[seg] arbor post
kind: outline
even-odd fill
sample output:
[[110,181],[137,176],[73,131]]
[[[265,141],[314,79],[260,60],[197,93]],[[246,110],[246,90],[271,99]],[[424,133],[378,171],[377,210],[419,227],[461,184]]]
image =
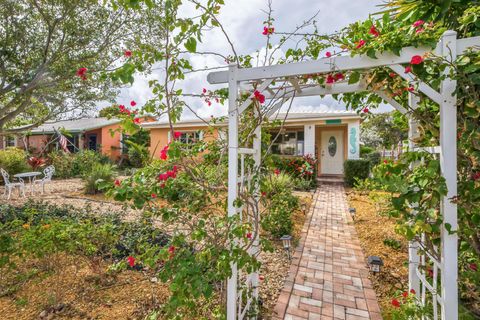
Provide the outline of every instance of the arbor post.
[[[228,72],[229,76],[228,83],[229,83],[228,120],[228,216],[231,217],[237,215],[237,209],[235,205],[235,201],[238,195],[238,108],[237,101],[238,87],[239,83],[237,79],[237,64],[230,64]],[[232,275],[227,281],[227,320],[236,320],[237,298],[237,290],[238,272],[236,263],[231,264]]]
[[[456,80],[453,79],[454,75],[454,70],[450,65],[445,68],[443,73],[445,77],[441,84],[440,92],[442,96],[442,101],[440,105],[440,152],[441,171],[442,175],[445,179],[448,190],[447,196],[442,199],[441,204],[441,212],[443,219],[443,224],[441,232],[441,248],[442,252],[441,269],[442,297],[443,301],[442,306],[442,320],[458,320],[458,289],[457,285],[458,271],[457,234],[452,232],[458,231],[457,216],[457,205],[452,201],[457,195],[457,123],[456,96],[454,93],[456,89]],[[454,62],[457,56],[456,39],[456,31],[446,31],[441,38],[441,50],[443,58],[449,63]]]

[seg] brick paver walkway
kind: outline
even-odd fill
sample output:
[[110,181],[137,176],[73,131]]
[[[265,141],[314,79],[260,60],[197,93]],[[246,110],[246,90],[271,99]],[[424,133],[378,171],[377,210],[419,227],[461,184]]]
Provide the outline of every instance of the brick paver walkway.
[[316,192],[313,204],[302,232],[302,237],[294,255],[289,273],[275,309],[276,319],[340,319],[345,320],[382,319],[374,290],[368,277],[368,271],[363,253],[349,213],[343,186],[339,185],[321,185]]

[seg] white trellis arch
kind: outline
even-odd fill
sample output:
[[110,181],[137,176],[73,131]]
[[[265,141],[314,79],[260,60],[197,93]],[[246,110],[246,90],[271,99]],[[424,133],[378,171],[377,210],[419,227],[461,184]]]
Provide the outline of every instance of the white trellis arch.
[[[450,224],[452,232],[457,230],[457,206],[450,200],[457,195],[457,156],[456,133],[457,129],[456,100],[455,91],[457,82],[448,76],[454,71],[449,67],[444,70],[445,77],[438,92],[425,83],[418,81],[414,76],[405,73],[401,64],[409,63],[412,56],[425,54],[432,52],[450,62],[470,48],[480,50],[480,37],[457,39],[455,31],[446,31],[435,49],[407,47],[402,49],[399,56],[388,53],[380,54],[376,60],[365,56],[341,56],[309,61],[244,69],[240,69],[234,64],[230,65],[228,71],[213,72],[208,75],[208,81],[212,84],[228,83],[229,88],[228,131],[229,162],[228,185],[228,216],[241,214],[241,210],[234,205],[240,190],[247,178],[244,169],[245,156],[252,156],[257,167],[261,162],[260,124],[257,128],[252,147],[239,146],[239,118],[251,102],[250,99],[240,104],[238,100],[239,92],[244,83],[258,83],[257,90],[265,93],[266,99],[280,99],[265,115],[269,115],[276,111],[288,100],[297,97],[326,95],[370,90],[362,82],[354,85],[339,83],[325,87],[299,84],[296,77],[305,75],[338,71],[366,69],[385,66],[390,68],[404,79],[417,85],[418,90],[440,106],[440,145],[426,150],[439,155],[441,164],[441,174],[445,178],[449,193],[441,202],[441,213],[443,217],[443,225],[441,235],[441,254],[439,260],[427,254],[419,255],[418,249],[421,243],[409,243],[409,287],[415,289],[421,301],[425,304],[427,296],[432,299],[435,320],[440,312],[441,320],[458,320],[458,299],[457,276],[458,271],[457,250],[457,235],[446,231],[445,224]],[[227,320],[245,319],[253,299],[257,298],[258,274],[254,273],[242,278],[236,265],[233,265],[232,277],[227,282]],[[409,107],[405,108],[382,91],[373,92],[401,112],[407,115],[417,107],[418,97],[409,93]],[[427,280],[423,266],[428,258],[433,264],[433,284]],[[253,294],[243,301],[244,294],[238,294],[238,284],[245,279],[243,285],[252,289]],[[409,116],[409,139],[415,135],[416,126],[414,120]],[[259,249],[257,236],[250,253],[255,255]],[[271,83],[288,82],[288,86],[274,87]],[[410,150],[417,150],[410,139]],[[259,219],[258,212],[253,216]]]

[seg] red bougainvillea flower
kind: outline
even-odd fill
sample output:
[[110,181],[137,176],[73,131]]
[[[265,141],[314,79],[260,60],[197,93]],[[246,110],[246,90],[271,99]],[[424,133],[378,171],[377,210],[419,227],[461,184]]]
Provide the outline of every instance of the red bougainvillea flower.
[[366,41],[362,39],[355,43],[356,45],[356,47],[354,48],[358,49],[362,47],[366,44]]
[[478,267],[476,263],[471,263],[470,262],[469,267],[472,271],[476,271],[474,272],[478,271]]
[[406,88],[406,91],[411,92],[412,92],[416,89],[412,86],[410,86]]
[[413,27],[417,28],[421,26],[425,23],[423,20],[418,20],[413,23]]
[[132,107],[136,106],[136,103],[133,99],[130,103],[130,104]]
[[333,75],[329,74],[326,79],[326,83],[329,84],[331,84],[335,82],[335,77],[334,79]]
[[404,298],[408,297],[408,292],[406,291],[402,293],[402,295]]
[[82,79],[82,80],[86,80],[87,78],[86,73],[88,69],[84,67],[82,67],[77,70],[76,75]]
[[424,32],[424,29],[423,28],[419,28],[415,31],[416,33],[417,34]]
[[275,170],[274,168],[274,173],[275,175],[279,175],[280,173],[280,171],[277,167]]
[[127,258],[128,264],[131,266],[129,267],[134,267],[135,263],[135,259],[136,260],[134,257],[130,256]]
[[152,192],[151,197],[153,199],[157,198],[157,196],[154,192],[153,194]]
[[396,73],[394,72],[390,72],[389,75],[391,78],[395,78],[396,77]]
[[431,278],[433,277],[433,270],[430,268],[428,268],[427,271],[428,276]]
[[406,73],[410,73],[412,70],[411,66],[406,66],[404,72]]
[[114,181],[114,185],[116,186],[120,186],[121,185],[121,181],[117,179]]
[[262,94],[257,90],[255,90],[254,93],[254,99],[258,101],[259,103],[263,104],[265,101],[265,96]]
[[368,107],[366,107],[362,110],[363,112],[364,113],[368,113],[369,111]]
[[140,124],[141,120],[140,118],[134,118],[133,122],[136,124]]
[[423,62],[423,58],[421,56],[417,55],[416,55],[412,57],[410,63],[413,65],[417,65],[422,63]]
[[181,137],[182,133],[182,132],[175,131],[174,134],[174,139],[179,139]]
[[248,239],[252,239],[252,234],[253,233],[249,232],[246,234],[246,238]]
[[126,107],[123,105],[119,105],[118,107],[121,113],[125,112],[126,111]]
[[334,77],[336,81],[339,81],[344,79],[344,77],[343,73],[339,72],[340,73],[336,73]]
[[416,292],[413,288],[412,290],[411,288],[410,293],[415,295],[416,293]]
[[130,58],[132,55],[132,51],[128,50],[125,50],[124,52],[124,56],[128,58]]
[[327,51],[329,52],[326,52],[325,56],[326,54],[326,57],[330,58],[332,56],[331,52]]
[[205,88],[202,89],[203,94],[205,94],[207,91],[207,89]]
[[262,281],[265,279],[263,275],[259,275],[259,280]]
[[269,35],[273,34],[274,30],[274,27],[270,27],[264,26],[262,34],[265,35]]
[[472,177],[473,180],[476,181],[480,180],[480,171],[475,173],[474,173]]
[[373,35],[374,37],[378,37],[380,35],[378,31],[374,25],[372,25],[369,31],[369,34]]
[[399,308],[400,306],[400,302],[396,299],[392,299],[391,303],[394,307]]
[[171,245],[168,250],[168,251],[170,254],[174,254],[176,249],[175,246]]
[[262,197],[265,197],[266,196],[266,192],[262,191],[261,194]]
[[166,160],[168,156],[168,145],[167,145],[161,150],[160,154],[160,158],[163,160]]

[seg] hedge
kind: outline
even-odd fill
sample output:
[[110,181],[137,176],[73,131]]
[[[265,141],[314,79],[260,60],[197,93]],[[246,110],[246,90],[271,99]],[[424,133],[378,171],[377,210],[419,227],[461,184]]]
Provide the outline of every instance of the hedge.
[[344,162],[344,180],[347,185],[353,187],[357,179],[363,180],[368,178],[370,170],[370,161],[365,159],[349,159]]

